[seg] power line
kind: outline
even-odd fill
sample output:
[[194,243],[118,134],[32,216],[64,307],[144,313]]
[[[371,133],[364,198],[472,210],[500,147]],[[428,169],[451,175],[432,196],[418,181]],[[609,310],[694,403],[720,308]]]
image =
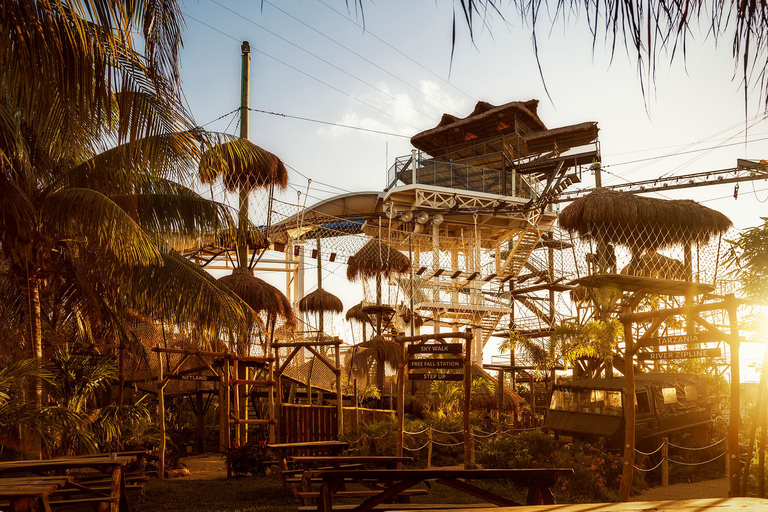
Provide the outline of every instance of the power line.
[[376,39],[391,49],[423,69],[435,77],[473,101],[477,102],[478,100],[455,85],[451,83],[411,57],[393,46],[378,36],[366,29],[364,25],[362,25],[351,19],[325,2],[324,0],[317,0],[323,5],[347,21],[364,30],[367,34]]
[[[377,107],[318,78],[271,55],[265,52],[252,47],[250,51],[258,53],[287,67],[352,99],[411,128],[419,132],[419,129],[407,122]],[[184,16],[205,26],[241,44],[240,40],[189,14],[185,13]]]
[[446,109],[458,114],[456,110],[449,106],[443,103],[438,99],[433,97],[380,66],[367,58],[351,49],[342,43],[334,39],[308,24],[282,9],[273,3],[267,0],[266,3],[313,31],[363,60],[407,86],[435,102],[441,105]]
[[380,88],[349,72],[318,55],[289,40],[270,30],[228,7],[220,3],[216,0],[211,0],[212,2],[235,15],[279,39],[287,43],[313,57],[354,79],[367,86],[387,96],[393,100],[404,105],[414,111],[434,121],[438,121],[434,117],[419,110],[408,103]]
[[253,108],[249,108],[250,111],[276,116],[300,120],[322,124],[345,128],[391,136],[410,139],[410,136],[378,130],[370,129],[338,123],[297,116],[275,112],[262,110]]

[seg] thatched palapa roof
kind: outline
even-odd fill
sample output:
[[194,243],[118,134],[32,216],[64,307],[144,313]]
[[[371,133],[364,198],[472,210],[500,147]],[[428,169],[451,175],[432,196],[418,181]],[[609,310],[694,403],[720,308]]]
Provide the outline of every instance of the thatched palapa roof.
[[269,283],[253,276],[251,269],[243,268],[236,268],[232,274],[220,278],[219,282],[237,295],[257,313],[266,313],[270,324],[277,318],[283,318],[288,326],[295,327],[296,320],[290,303],[283,293]]
[[409,272],[411,268],[411,263],[407,256],[378,239],[372,239],[355,254],[348,259],[347,278],[351,281],[355,281],[379,276],[388,277],[393,274],[403,274]]
[[304,312],[317,313],[330,312],[341,313],[343,310],[343,303],[339,298],[322,288],[319,288],[314,291],[306,295],[299,301],[298,305],[299,311]]
[[358,322],[362,324],[372,324],[371,318],[363,310],[363,303],[361,302],[347,310],[345,317],[347,321],[354,321]]
[[238,190],[241,186],[249,189],[256,188],[263,188],[273,185],[284,190],[287,186],[288,178],[287,171],[282,161],[275,155],[259,147],[246,139],[237,139],[214,146],[203,153],[199,166],[199,175],[203,183],[213,183],[220,177],[228,189],[233,192]]
[[680,261],[655,252],[649,252],[634,260],[621,270],[621,274],[628,275],[633,275],[673,280],[686,280],[686,269],[684,263]]
[[732,225],[731,221],[721,213],[701,205],[691,200],[668,200],[646,197],[609,190],[597,189],[588,195],[577,199],[563,210],[559,219],[561,227],[571,232],[576,232],[585,240],[597,240],[638,249],[652,250],[675,245],[685,245],[693,243],[707,243],[712,236],[719,235],[728,230]]
[[381,364],[389,363],[393,366],[400,364],[402,361],[402,349],[401,345],[394,341],[378,335],[365,342],[358,344],[352,352],[350,362],[351,366],[359,372],[364,373],[372,366],[374,362]]

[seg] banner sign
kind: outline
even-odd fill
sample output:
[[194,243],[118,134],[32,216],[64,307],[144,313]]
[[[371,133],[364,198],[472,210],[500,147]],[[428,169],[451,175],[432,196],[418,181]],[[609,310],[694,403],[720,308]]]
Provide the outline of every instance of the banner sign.
[[637,355],[637,360],[657,360],[680,359],[703,358],[712,358],[721,356],[721,348],[715,348],[713,349],[696,349],[676,351],[657,352],[641,353]]
[[465,378],[462,374],[454,373],[449,374],[441,373],[443,374],[433,373],[408,373],[408,380],[421,381],[461,381]]
[[461,359],[413,359],[408,361],[408,369],[423,368],[431,368],[454,369],[462,369],[464,366],[464,361]]
[[407,346],[409,354],[458,354],[462,353],[463,348],[462,344],[425,344],[421,345],[411,345]]
[[655,338],[649,338],[641,340],[638,340],[638,346],[646,347],[650,346],[663,345],[690,344],[695,344],[712,342],[723,341],[722,337],[710,332],[703,332],[689,335],[678,335],[666,336]]
[[170,380],[193,381],[198,382],[202,382],[219,381],[219,377],[214,375],[167,375],[166,378]]

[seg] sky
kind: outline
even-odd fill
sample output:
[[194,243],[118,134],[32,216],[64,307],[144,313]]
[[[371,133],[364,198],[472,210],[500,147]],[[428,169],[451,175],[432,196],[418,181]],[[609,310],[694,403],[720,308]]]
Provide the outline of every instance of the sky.
[[[671,65],[667,54],[660,55],[653,85],[639,77],[636,62],[620,43],[613,54],[601,34],[595,44],[582,15],[549,23],[552,13],[540,14],[537,63],[529,28],[506,2],[501,3],[505,19],[492,15],[486,27],[477,24],[473,42],[458,12],[456,42],[452,50],[453,2],[422,0],[362,1],[363,13],[353,0],[330,0],[188,0],[182,5],[187,27],[180,61],[185,98],[197,122],[210,130],[238,133],[236,110],[240,102],[241,41],[248,40],[252,48],[250,108],[294,117],[253,112],[250,117],[250,140],[280,157],[289,167],[290,184],[282,199],[293,204],[311,181],[306,204],[350,191],[383,190],[387,170],[396,157],[410,153],[410,136],[435,126],[444,112],[465,118],[480,100],[494,104],[539,99],[539,117],[551,128],[588,121],[599,122],[604,185],[735,167],[737,158],[768,159],[768,122],[760,114],[766,109],[757,91],[746,104],[739,73],[735,69],[728,35],[717,44],[694,26],[683,61],[680,51]],[[658,197],[694,199],[729,216],[738,228],[754,227],[766,213],[767,182],[741,183],[737,200],[732,185],[672,191]],[[339,278],[344,268],[331,266],[326,288],[340,296],[348,308],[359,300],[359,289]],[[594,186],[593,177],[585,172],[581,186]],[[285,279],[262,275],[278,286]],[[225,199],[221,190],[213,190],[215,199]],[[314,282],[308,271],[307,292]],[[338,125],[359,127],[370,131],[344,128]]]

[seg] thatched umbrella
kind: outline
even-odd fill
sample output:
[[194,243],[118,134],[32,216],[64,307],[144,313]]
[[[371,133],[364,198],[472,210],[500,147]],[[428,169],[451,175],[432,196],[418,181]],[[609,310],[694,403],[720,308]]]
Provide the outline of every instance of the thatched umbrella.
[[214,183],[217,179],[221,178],[225,186],[232,192],[245,188],[249,190],[256,188],[265,188],[275,185],[282,189],[287,188],[288,176],[287,171],[282,161],[275,155],[263,149],[246,139],[241,138],[214,146],[203,153],[199,166],[199,175],[202,182],[207,184]]
[[285,325],[291,328],[295,327],[296,321],[291,304],[282,292],[270,284],[254,276],[250,268],[234,268],[233,274],[220,278],[219,282],[241,298],[245,302],[258,314],[263,313],[267,316],[266,328],[272,333],[278,318],[284,319]]
[[341,313],[343,310],[343,303],[339,298],[323,289],[322,284],[322,269],[321,246],[321,240],[318,236],[317,241],[317,258],[318,264],[317,268],[318,280],[318,288],[305,296],[299,301],[298,308],[303,313],[317,313],[318,317],[319,339],[324,334],[324,312]]
[[691,200],[669,200],[646,197],[609,190],[599,189],[574,201],[562,211],[559,221],[561,226],[570,232],[576,232],[585,240],[595,240],[600,243],[610,243],[622,245],[638,250],[654,250],[674,245],[689,245],[693,243],[707,243],[712,236],[723,234],[732,226],[731,221],[721,213],[701,205]]
[[361,373],[365,373],[375,362],[376,366],[376,386],[382,392],[384,381],[384,372],[385,364],[388,363],[392,366],[396,367],[402,364],[402,346],[393,340],[387,339],[382,336],[378,335],[356,346],[355,350],[352,354],[350,364]]
[[367,337],[367,325],[373,325],[369,315],[363,311],[363,303],[361,302],[347,310],[345,317],[350,323],[360,323],[362,326],[362,338],[364,341]]
[[[348,259],[347,277],[350,281],[354,281],[375,278],[376,282],[376,289],[377,305],[381,305],[382,285],[382,277],[389,277],[393,275],[408,273],[411,269],[410,259],[402,253],[388,245],[379,239],[372,239],[356,253]],[[377,335],[381,335],[381,314],[377,313]]]

